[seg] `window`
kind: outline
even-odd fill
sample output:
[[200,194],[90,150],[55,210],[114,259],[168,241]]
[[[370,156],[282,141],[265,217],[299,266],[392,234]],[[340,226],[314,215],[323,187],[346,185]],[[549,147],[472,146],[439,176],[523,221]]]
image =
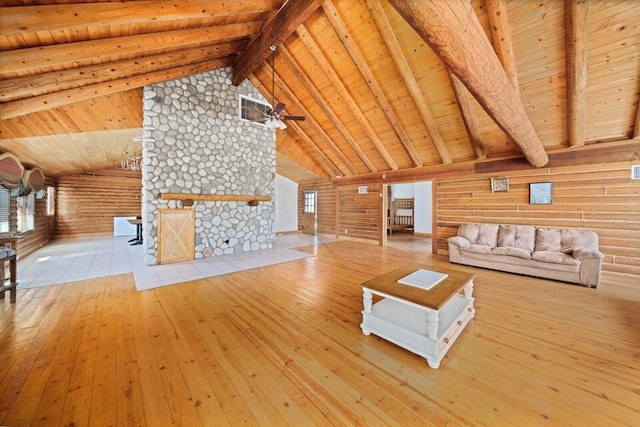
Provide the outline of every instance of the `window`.
[[35,195],[36,194],[32,193],[27,196],[21,196],[17,198],[17,228],[19,232],[23,232],[35,229]]
[[55,215],[55,187],[53,187],[49,186],[48,188],[47,186],[47,216],[51,216]]
[[9,232],[9,222],[10,200],[10,191],[4,188],[0,188],[0,232]]
[[315,213],[315,195],[316,195],[315,191],[304,191],[304,213]]
[[246,121],[252,121],[250,122],[265,124],[268,112],[271,107],[267,104],[256,99],[250,98],[240,94],[240,119]]

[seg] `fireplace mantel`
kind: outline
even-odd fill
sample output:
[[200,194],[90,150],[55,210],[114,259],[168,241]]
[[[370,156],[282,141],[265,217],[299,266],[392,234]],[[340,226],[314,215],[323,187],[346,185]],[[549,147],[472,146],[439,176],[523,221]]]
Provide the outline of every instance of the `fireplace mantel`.
[[178,193],[161,193],[161,200],[201,201],[244,201],[249,202],[249,205],[254,206],[259,202],[264,201],[271,201],[272,197],[270,196],[246,195],[213,194],[200,194]]

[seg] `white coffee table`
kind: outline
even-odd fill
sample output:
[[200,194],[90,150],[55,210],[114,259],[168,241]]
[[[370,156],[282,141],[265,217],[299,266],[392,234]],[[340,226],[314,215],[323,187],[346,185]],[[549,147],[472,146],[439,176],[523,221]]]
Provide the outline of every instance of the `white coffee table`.
[[[437,369],[445,355],[465,327],[474,316],[475,312],[472,295],[474,274],[447,269],[436,269],[441,273],[445,273],[449,276],[428,290],[419,287],[401,284],[396,281],[419,269],[430,270],[426,266],[418,264],[410,264],[368,281],[362,284],[364,309],[361,329],[365,335],[374,334],[425,358],[431,368]],[[383,298],[373,304],[373,294]]]

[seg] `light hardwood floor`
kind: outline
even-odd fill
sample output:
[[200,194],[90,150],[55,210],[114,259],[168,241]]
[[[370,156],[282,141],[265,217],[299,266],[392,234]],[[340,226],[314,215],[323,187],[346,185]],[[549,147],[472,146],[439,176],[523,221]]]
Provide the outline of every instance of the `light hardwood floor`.
[[341,241],[304,249],[317,255],[297,261],[137,293],[130,274],[20,291],[15,306],[0,301],[0,425],[94,425],[205,426],[232,425],[518,425],[607,426],[640,424],[640,277],[606,275],[600,288],[595,290],[551,281],[462,267],[477,272],[475,291],[477,313],[436,371],[429,368],[423,359],[381,339],[361,334],[361,282],[407,263],[419,261],[436,268],[450,263],[427,254]]

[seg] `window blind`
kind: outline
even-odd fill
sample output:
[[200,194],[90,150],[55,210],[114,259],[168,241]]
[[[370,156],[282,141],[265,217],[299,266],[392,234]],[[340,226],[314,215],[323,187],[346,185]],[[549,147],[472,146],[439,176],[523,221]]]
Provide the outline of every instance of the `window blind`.
[[10,194],[9,190],[4,188],[0,188],[0,232],[9,232],[9,222],[10,200]]

